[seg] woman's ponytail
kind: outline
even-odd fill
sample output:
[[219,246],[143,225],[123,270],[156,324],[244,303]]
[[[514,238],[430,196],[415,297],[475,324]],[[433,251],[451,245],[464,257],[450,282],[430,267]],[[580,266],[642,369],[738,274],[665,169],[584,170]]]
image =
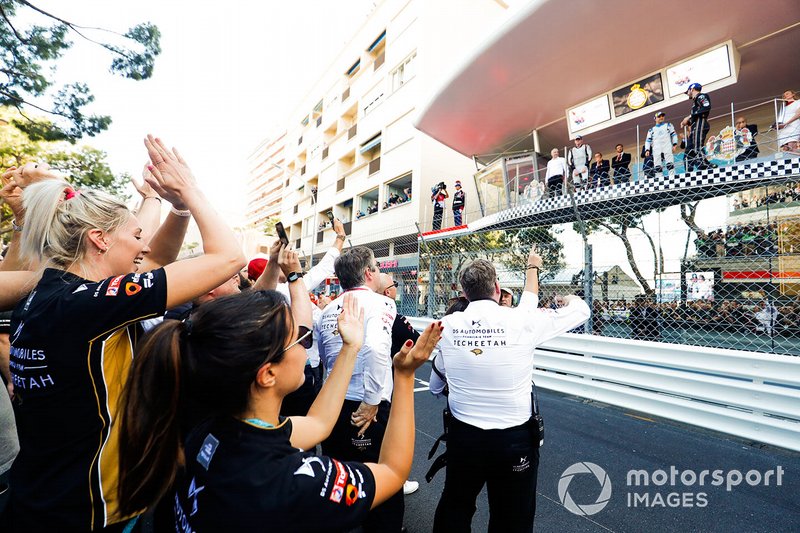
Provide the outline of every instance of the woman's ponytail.
[[123,516],[139,513],[156,503],[162,498],[174,481],[179,465],[183,463],[180,420],[182,377],[181,349],[187,345],[180,338],[186,327],[185,323],[175,320],[166,320],[146,337],[138,347],[121,402],[120,438],[120,480],[119,487],[120,511]]

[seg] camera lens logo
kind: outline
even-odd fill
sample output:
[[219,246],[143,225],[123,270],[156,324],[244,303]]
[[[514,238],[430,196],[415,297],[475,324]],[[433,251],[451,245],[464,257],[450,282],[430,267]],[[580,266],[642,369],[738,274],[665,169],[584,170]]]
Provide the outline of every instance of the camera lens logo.
[[[602,467],[590,462],[580,462],[570,466],[563,472],[558,484],[558,492],[561,503],[566,509],[574,514],[581,516],[590,516],[599,512],[604,509],[610,499],[612,491],[612,487],[610,479]],[[593,474],[602,488],[594,503],[579,505],[574,502],[568,491],[569,486],[573,478],[579,474]]]

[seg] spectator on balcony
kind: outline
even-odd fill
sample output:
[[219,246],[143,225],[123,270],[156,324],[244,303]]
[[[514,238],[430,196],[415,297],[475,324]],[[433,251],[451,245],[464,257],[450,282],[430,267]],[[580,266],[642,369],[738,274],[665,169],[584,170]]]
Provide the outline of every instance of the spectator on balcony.
[[667,169],[670,179],[675,176],[673,153],[678,144],[678,137],[672,124],[665,121],[665,114],[662,110],[655,114],[655,125],[648,132],[645,143],[645,150],[650,150],[653,157],[654,169],[657,176],[663,177],[663,171],[662,160]]
[[445,202],[448,197],[449,199],[449,194],[446,189],[446,183],[441,182],[432,188],[431,200],[433,203],[433,212],[432,229],[435,231],[441,229],[442,222],[444,215]]
[[454,218],[454,226],[458,226],[462,225],[463,218],[463,214],[465,207],[465,194],[461,187],[461,182],[456,179],[455,186],[456,191],[454,194],[452,203],[452,207]]
[[610,176],[610,164],[608,160],[603,159],[602,153],[598,152],[594,154],[594,163],[593,161],[590,168],[591,180],[588,188],[595,189],[599,187],[604,187],[612,184]]
[[655,178],[654,159],[650,150],[646,150],[643,145],[641,153],[641,157],[643,158],[642,167],[642,171],[646,178]]
[[403,194],[404,192],[405,197],[404,201],[410,201],[412,198],[412,191],[410,187],[408,187],[403,189]]
[[695,170],[704,170],[712,168],[703,153],[703,149],[707,135],[710,129],[708,118],[711,108],[711,101],[709,96],[702,92],[702,85],[698,83],[691,83],[688,88],[686,93],[693,102],[690,115],[684,118],[680,126],[684,128],[690,127],[689,137],[686,141],[686,166],[687,172]]
[[796,98],[796,92],[792,90],[786,90],[783,95],[785,102],[784,106],[779,117],[777,127],[779,131],[778,144],[783,151],[796,152],[800,149],[800,104]]
[[558,195],[560,190],[565,184],[565,178],[568,173],[568,170],[566,162],[564,158],[559,156],[559,151],[556,147],[551,150],[551,160],[548,162],[545,179],[549,196],[553,197]]
[[589,174],[589,165],[592,159],[592,150],[590,146],[584,143],[581,134],[574,139],[575,146],[568,151],[568,165],[570,172],[572,184],[568,181],[568,185],[578,189],[586,186]]
[[613,181],[617,184],[629,182],[631,177],[629,166],[631,162],[631,155],[624,152],[624,148],[622,144],[617,144],[615,148],[616,153],[611,161],[611,167],[613,171]]
[[757,144],[756,137],[758,134],[758,126],[755,124],[747,124],[747,119],[743,116],[739,116],[735,122],[735,128],[741,132],[742,132],[746,129],[749,134],[750,140],[750,144],[745,149],[743,153],[736,157],[736,162],[741,162],[758,157],[759,151]]

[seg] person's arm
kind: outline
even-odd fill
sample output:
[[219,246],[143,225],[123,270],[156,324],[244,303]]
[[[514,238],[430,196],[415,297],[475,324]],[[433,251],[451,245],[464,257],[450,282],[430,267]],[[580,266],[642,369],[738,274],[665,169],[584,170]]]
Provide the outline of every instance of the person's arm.
[[[297,325],[313,329],[313,321],[311,304],[303,277],[299,277],[296,281],[288,282],[292,314]],[[292,249],[287,249],[282,246],[278,259],[278,263],[285,276],[288,278],[291,273],[299,273],[302,271],[297,253]]]
[[522,302],[522,297],[524,297],[526,293],[529,293],[536,297],[538,305],[539,281],[538,282],[540,271],[543,265],[543,260],[538,254],[534,245],[531,249],[526,264],[526,279],[522,296],[520,300],[520,305]]
[[409,475],[413,458],[415,433],[414,408],[414,379],[415,371],[426,362],[441,337],[441,322],[429,324],[414,346],[409,340],[403,346],[400,352],[394,356],[394,391],[392,399],[392,407],[382,445],[378,464],[368,462],[367,466],[372,471],[375,481],[375,495],[372,504],[373,508],[382,503],[399,491]]
[[435,351],[438,352],[431,361],[431,371],[429,379],[429,391],[435,396],[440,397],[443,393],[447,384],[446,379],[446,372],[444,359],[438,346]]
[[564,306],[554,310],[539,310],[536,319],[531,325],[538,334],[535,342],[537,345],[547,341],[576,327],[588,320],[590,313],[590,308],[581,298],[575,295],[567,295],[563,297]]
[[280,272],[280,268],[277,261],[282,247],[282,244],[280,240],[276,240],[271,247],[267,264],[261,275],[252,286],[252,290],[274,290],[277,288]]
[[777,125],[779,129],[785,128],[786,126],[795,121],[799,119],[800,119],[800,106],[798,106],[798,109],[795,113],[789,120],[785,120]]
[[14,397],[14,389],[12,377],[10,370],[10,349],[9,334],[5,333],[0,333],[0,373],[5,381],[7,391],[12,401]]
[[347,236],[343,223],[338,218],[334,218],[333,224],[333,228],[336,236],[333,246],[341,253],[345,241]]
[[335,276],[334,264],[339,255],[346,236],[340,222],[338,230],[335,226],[334,228],[337,234],[334,245],[330,248],[319,262],[307,272],[305,276],[307,286],[309,290],[314,290],[326,279]]
[[395,303],[385,298],[391,305],[372,310],[365,324],[365,338],[362,353],[364,360],[364,395],[361,403],[358,408],[351,416],[351,422],[360,428],[359,435],[363,435],[366,430],[375,419],[382,396],[387,373],[391,372],[391,329],[396,313]]
[[167,150],[161,140],[148,135],[145,142],[152,164],[150,170],[152,174],[147,179],[159,195],[171,202],[173,198],[187,207],[195,219],[201,235],[204,255],[194,258],[169,264],[164,267],[168,279],[166,308],[171,308],[189,301],[217,287],[237,273],[245,264],[245,260],[235,235],[222,218],[215,211],[198,187],[189,167],[176,150]]
[[28,271],[0,271],[0,311],[11,309],[34,288],[39,277],[39,273]]
[[351,294],[346,294],[343,300],[342,311],[338,318],[337,328],[343,342],[342,348],[331,372],[306,416],[300,417],[291,417],[293,428],[290,440],[292,445],[304,450],[311,449],[329,436],[337,420],[343,405],[344,399],[364,336],[364,310],[358,306],[356,298]]
[[161,206],[161,199],[154,190],[143,178],[150,174],[147,163],[144,167],[141,181],[135,179],[131,176],[131,183],[142,198],[141,204],[136,212],[137,218],[142,229],[142,234],[144,239],[151,241],[157,230],[160,224]]

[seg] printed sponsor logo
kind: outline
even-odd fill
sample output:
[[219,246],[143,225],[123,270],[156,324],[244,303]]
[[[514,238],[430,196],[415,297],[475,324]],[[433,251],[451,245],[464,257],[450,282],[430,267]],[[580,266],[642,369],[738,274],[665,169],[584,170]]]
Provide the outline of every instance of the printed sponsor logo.
[[470,351],[470,352],[477,356],[481,355],[483,352],[483,350],[476,348]]
[[294,473],[295,476],[299,475],[303,475],[314,478],[316,474],[314,470],[312,465],[315,463],[319,463],[324,470],[325,466],[323,461],[318,457],[314,456],[312,457],[307,457],[302,460],[303,463]]
[[204,441],[196,458],[198,462],[208,471],[210,463],[219,444],[219,440],[209,433],[204,440]]
[[88,288],[86,284],[82,284],[76,288],[73,292],[72,294],[74,294],[87,290]]
[[520,457],[519,464],[512,466],[512,472],[524,472],[530,468],[530,463],[527,456],[523,456],[525,457]]
[[334,485],[331,490],[331,493],[329,499],[336,503],[340,503],[344,495],[344,491],[348,475],[343,466],[340,462],[333,460],[334,464],[335,464],[337,473]]
[[125,292],[127,296],[132,296],[138,293],[142,290],[142,286],[138,284],[130,282],[127,282],[125,286]]
[[357,500],[359,496],[359,491],[353,484],[348,484],[347,487],[345,497],[345,502],[347,506],[353,505]]
[[124,276],[118,276],[113,278],[109,284],[108,288],[106,292],[106,296],[117,296],[118,292],[121,281]]

